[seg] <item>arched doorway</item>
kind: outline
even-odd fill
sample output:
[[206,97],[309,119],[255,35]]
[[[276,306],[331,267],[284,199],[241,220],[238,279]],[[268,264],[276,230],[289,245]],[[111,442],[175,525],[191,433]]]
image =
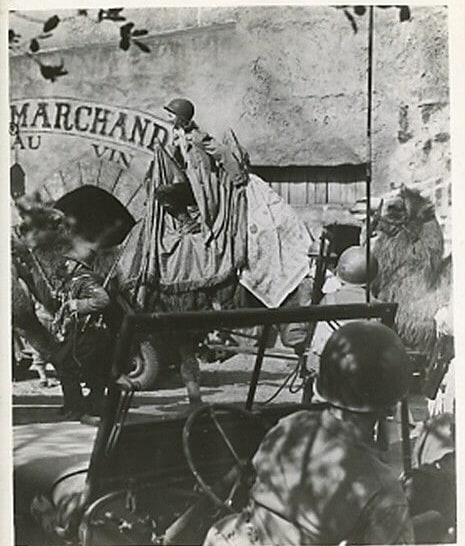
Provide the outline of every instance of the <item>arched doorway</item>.
[[146,196],[143,181],[128,169],[124,169],[120,165],[108,160],[94,157],[89,152],[66,163],[48,176],[40,186],[39,193],[45,202],[51,202],[54,207],[62,211],[76,222],[75,229],[85,239],[97,243],[100,248],[116,247],[122,243],[140,218],[143,216]]
[[113,195],[106,190],[96,186],[83,185],[65,194],[55,203],[55,207],[63,212],[75,221],[75,231],[84,238],[92,242],[98,242],[99,246],[105,248],[116,246],[122,243],[136,222],[133,216],[123,204]]
[[[145,203],[145,192],[143,186],[143,180],[137,178],[132,172],[109,160],[94,158],[90,152],[70,161],[48,176],[40,186],[39,192],[45,201],[56,203],[61,202],[67,194],[74,195],[66,199],[63,206],[75,207],[74,203],[80,202],[84,208],[91,204],[90,200],[96,196],[99,204],[110,203],[104,195],[112,197],[118,201],[136,221],[143,215]],[[92,187],[102,191],[96,191],[88,189],[75,193],[75,190]]]

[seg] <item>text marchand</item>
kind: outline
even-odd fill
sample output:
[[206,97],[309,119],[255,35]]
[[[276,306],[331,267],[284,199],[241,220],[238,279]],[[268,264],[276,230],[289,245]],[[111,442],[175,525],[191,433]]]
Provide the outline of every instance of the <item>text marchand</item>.
[[84,102],[73,99],[25,99],[10,101],[10,124],[17,127],[19,132],[29,133],[34,132],[47,133],[52,132],[67,133],[77,136],[85,136],[105,140],[110,140],[116,143],[150,152],[154,150],[157,140],[165,144],[168,133],[168,128],[166,122],[148,113],[143,113],[125,108],[107,106],[88,101]]

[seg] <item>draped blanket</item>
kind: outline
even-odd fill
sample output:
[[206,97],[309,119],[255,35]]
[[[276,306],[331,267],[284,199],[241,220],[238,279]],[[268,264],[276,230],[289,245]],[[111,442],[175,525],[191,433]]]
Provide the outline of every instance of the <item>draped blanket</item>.
[[248,204],[247,215],[248,230],[247,251],[247,265],[241,274],[239,282],[263,303],[268,307],[278,307],[284,300],[301,282],[309,272],[309,264],[308,253],[311,243],[310,235],[292,207],[285,202],[269,185],[257,176],[251,174],[247,189],[247,200]]
[[[160,146],[156,149],[154,161],[146,180],[147,202],[144,223],[137,246],[140,259],[134,261],[132,269],[139,272],[139,293],[137,299],[142,306],[148,291],[158,290],[170,294],[180,294],[213,287],[235,277],[237,270],[244,266],[246,253],[246,205],[245,188],[235,185],[227,171],[218,166],[199,146],[193,144],[189,152],[186,173],[182,172],[167,151]],[[191,233],[184,231],[176,219],[160,206],[154,195],[156,189],[162,184],[171,184],[185,179],[186,175],[197,203],[200,231]]]
[[[267,307],[278,307],[309,272],[308,252],[311,242],[308,232],[294,210],[265,182],[255,175],[250,175],[247,185],[240,181],[238,166],[230,147],[220,144],[215,152],[208,153],[194,141],[188,149],[186,167],[183,171],[165,148],[157,147],[152,165],[146,179],[147,202],[144,223],[140,231],[130,278],[137,277],[135,293],[137,302],[144,308],[152,307],[146,299],[155,293],[161,294],[169,310],[205,308],[211,298],[221,299],[221,287],[239,282]],[[161,185],[189,181],[198,210],[199,229],[190,231],[161,206],[154,193]]]

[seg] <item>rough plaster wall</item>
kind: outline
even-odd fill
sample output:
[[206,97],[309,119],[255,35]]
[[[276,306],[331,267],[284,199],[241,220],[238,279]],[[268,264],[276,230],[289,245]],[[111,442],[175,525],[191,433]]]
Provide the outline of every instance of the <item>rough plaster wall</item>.
[[286,164],[329,165],[341,163],[358,163],[363,161],[366,149],[364,130],[364,109],[366,100],[362,83],[365,79],[364,39],[349,32],[334,33],[334,29],[344,18],[338,11],[325,8],[270,8],[263,9],[251,8],[239,11],[238,28],[244,38],[244,50],[248,52],[240,66],[239,81],[243,84],[237,90],[236,108],[240,112],[239,125],[245,135],[248,127],[255,130],[247,139],[253,143],[255,162],[281,165]]
[[438,218],[444,227],[447,243],[450,244],[450,204],[451,194],[450,161],[449,94],[447,12],[444,7],[412,8],[412,19],[409,23],[399,24],[394,11],[377,9],[375,16],[376,33],[375,38],[375,64],[374,79],[375,95],[373,148],[374,152],[374,166],[373,181],[375,194],[380,194],[403,183],[417,188],[434,199]]
[[[136,107],[162,114],[160,107],[173,95],[189,96],[198,106],[197,121],[209,131],[221,135],[228,126],[233,126],[240,139],[250,151],[252,161],[257,164],[293,164],[318,165],[362,162],[366,151],[364,126],[366,98],[364,84],[366,63],[364,33],[353,34],[341,12],[330,8],[286,7],[254,8],[206,9],[164,10],[148,13],[139,24],[153,32],[163,29],[193,28],[200,23],[200,30],[174,33],[146,40],[152,49],[151,54],[141,54],[136,47],[125,53],[116,47],[117,36],[110,36],[111,22],[93,23],[84,18],[64,22],[55,40],[70,49],[62,52],[69,74],[52,84],[43,81],[29,59],[13,58],[12,63],[11,93],[13,97],[28,94],[75,96]],[[110,41],[110,46],[81,47],[85,36],[100,43]],[[339,24],[343,25],[344,32],[334,32]]]
[[[285,164],[324,165],[361,162],[365,157],[367,34],[367,16],[357,17],[358,33],[354,33],[342,11],[329,7],[162,8],[153,10],[126,10],[127,17],[152,33],[174,31],[147,39],[153,52],[145,55],[133,47],[127,53],[118,49],[114,23],[95,23],[86,18],[74,18],[58,26],[52,46],[69,48],[44,57],[64,57],[69,74],[54,83],[44,81],[29,58],[17,57],[11,58],[11,96],[70,96],[137,108],[164,115],[160,107],[172,96],[183,95],[191,97],[198,107],[197,121],[206,129],[219,136],[229,125],[234,128],[256,164]],[[373,194],[379,195],[402,183],[419,187],[435,199],[439,216],[449,237],[450,184],[447,9],[442,7],[413,7],[411,21],[400,23],[396,9],[375,9],[374,75]],[[45,161],[35,159],[38,180],[71,154],[65,137],[53,144],[54,154]],[[38,29],[36,25],[23,21],[23,36]],[[20,23],[12,16],[12,26]]]

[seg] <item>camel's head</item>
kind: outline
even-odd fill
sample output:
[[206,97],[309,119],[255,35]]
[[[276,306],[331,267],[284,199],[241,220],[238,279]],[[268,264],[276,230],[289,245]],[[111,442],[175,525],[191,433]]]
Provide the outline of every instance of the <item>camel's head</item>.
[[425,197],[417,190],[402,186],[398,192],[384,200],[382,209],[377,229],[389,236],[394,237],[401,232],[407,233],[413,242],[419,239],[422,235],[425,224],[436,221],[435,216],[434,205],[429,199]]
[[435,216],[434,206],[431,200],[421,195],[419,191],[402,186],[396,194],[384,200],[377,228],[379,234],[375,247],[375,251],[380,262],[381,268],[389,278],[392,270],[397,270],[401,265],[412,271],[422,272],[429,283],[434,284],[437,280],[442,265],[444,248],[444,237],[440,226]]

